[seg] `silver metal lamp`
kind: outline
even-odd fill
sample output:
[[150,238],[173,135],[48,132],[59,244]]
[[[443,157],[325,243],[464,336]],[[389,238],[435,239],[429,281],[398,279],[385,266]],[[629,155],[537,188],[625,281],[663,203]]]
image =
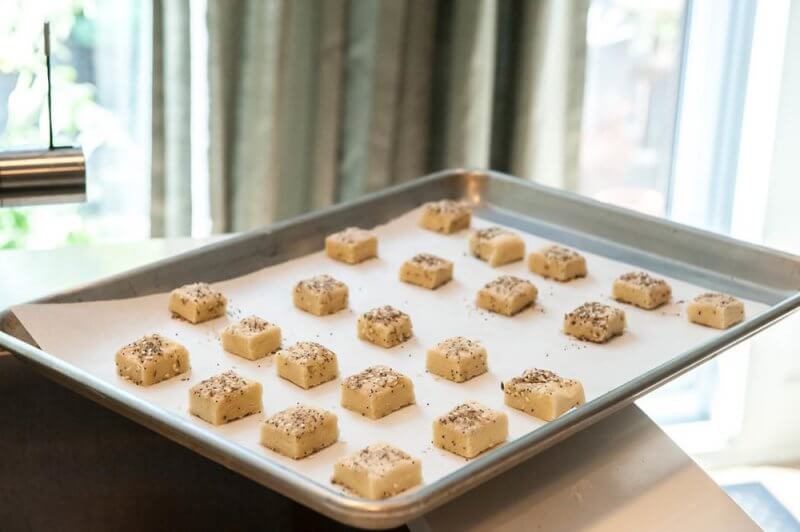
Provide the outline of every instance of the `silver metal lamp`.
[[84,201],[86,197],[86,169],[84,153],[80,147],[66,146],[55,146],[53,140],[51,85],[50,33],[47,21],[44,25],[44,33],[47,81],[49,148],[5,151],[0,151],[0,207],[49,203]]

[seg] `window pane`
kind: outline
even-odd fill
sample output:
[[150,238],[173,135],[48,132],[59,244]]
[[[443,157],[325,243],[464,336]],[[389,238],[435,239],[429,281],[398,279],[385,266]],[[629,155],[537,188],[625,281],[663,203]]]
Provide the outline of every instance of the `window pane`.
[[51,22],[53,82],[53,121],[56,145],[81,144],[87,157],[87,203],[0,210],[0,247],[25,247],[40,248],[91,241],[126,240],[144,238],[149,234],[149,195],[147,139],[149,135],[149,48],[145,37],[149,29],[148,3],[134,0],[109,2],[86,0],[52,0],[37,2],[21,0],[3,0],[3,15],[0,19],[0,150],[47,145],[47,115],[46,80],[42,28],[45,19]]
[[658,215],[664,215],[671,162],[683,29],[684,0],[592,0],[587,23],[587,63],[583,117],[579,191],[601,200]]

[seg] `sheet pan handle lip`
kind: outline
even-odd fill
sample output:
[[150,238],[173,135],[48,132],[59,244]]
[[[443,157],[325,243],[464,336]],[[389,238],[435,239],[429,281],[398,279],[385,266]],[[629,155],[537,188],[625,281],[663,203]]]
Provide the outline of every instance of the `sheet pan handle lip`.
[[369,501],[338,492],[314,481],[309,482],[279,463],[264,459],[256,453],[203,430],[195,425],[128,393],[6,333],[0,331],[0,344],[11,351],[59,373],[75,385],[100,394],[120,407],[128,409],[136,408],[167,432],[192,438],[218,452],[231,456],[228,465],[266,485],[271,481],[280,483],[289,496],[317,509],[348,522],[371,527],[391,526],[414,518],[454,498],[518,464],[551,445],[627,405],[667,380],[686,372],[715,355],[737,344],[800,308],[800,294],[796,294],[762,313],[726,331],[704,344],[686,352],[561,417],[468,463],[451,474],[405,495],[382,501]]
[[[768,286],[739,277],[734,278],[722,275],[712,269],[688,263],[654,251],[644,250],[628,243],[618,242],[606,237],[592,234],[573,228],[566,228],[555,223],[535,218],[531,218],[524,214],[513,211],[509,215],[518,218],[527,218],[539,226],[551,229],[557,229],[575,239],[586,241],[591,240],[595,245],[600,244],[608,248],[629,253],[634,253],[639,256],[654,260],[664,265],[668,264],[675,268],[685,269],[708,280],[721,279],[726,279],[734,281],[736,285],[749,291],[749,294],[737,294],[734,290],[727,293],[759,301],[771,307],[779,303],[788,297],[797,293],[798,289],[790,289]],[[488,212],[505,214],[504,208],[491,204],[486,207]],[[599,253],[603,256],[629,263],[629,257],[619,257],[613,254],[605,253]],[[584,249],[593,253],[599,252],[584,244],[575,244],[576,248]],[[780,255],[780,251],[769,248],[769,254]],[[797,259],[789,258],[800,267],[800,255]],[[664,274],[680,279],[682,277],[664,272]],[[692,281],[699,285],[704,285],[700,280]],[[659,270],[651,267],[643,267],[646,269]]]
[[565,201],[582,204],[593,210],[602,210],[624,218],[660,225],[706,238],[710,237],[717,240],[756,251],[762,251],[795,262],[800,266],[800,255],[740,239],[721,233],[685,224],[666,218],[637,211],[598,200],[591,197],[549,186],[494,170],[483,170],[475,168],[464,170],[464,174],[477,176],[484,174],[491,178],[532,188]]
[[[787,251],[740,239],[721,233],[681,223],[668,218],[644,213],[598,200],[591,197],[554,187],[544,185],[531,180],[518,177],[495,170],[469,167],[460,169],[448,170],[422,178],[435,177],[442,173],[453,172],[467,179],[482,180],[491,179],[529,188],[548,195],[556,197],[564,201],[585,205],[588,209],[603,211],[620,218],[624,218],[636,222],[643,222],[673,230],[691,234],[698,237],[707,238],[756,252],[762,252],[794,263],[800,271],[800,254],[795,254]],[[800,283],[795,289],[800,291]]]

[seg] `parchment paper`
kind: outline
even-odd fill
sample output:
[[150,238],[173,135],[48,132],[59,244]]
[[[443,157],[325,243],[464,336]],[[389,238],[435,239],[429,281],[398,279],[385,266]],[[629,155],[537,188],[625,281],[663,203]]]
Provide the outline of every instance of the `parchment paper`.
[[[611,282],[618,276],[636,268],[587,253],[589,277],[563,284],[530,274],[524,261],[494,269],[468,254],[468,231],[448,236],[423,230],[417,226],[418,209],[375,229],[379,237],[379,258],[352,267],[332,260],[320,252],[214,285],[229,297],[229,315],[197,326],[171,318],[167,309],[168,293],[114,301],[61,304],[20,305],[12,309],[42,349],[133,395],[149,401],[176,416],[232,440],[267,461],[277,461],[315,481],[330,486],[333,461],[377,441],[388,441],[422,460],[424,480],[430,483],[466,464],[466,460],[431,446],[431,422],[462,401],[474,400],[508,413],[511,440],[543,426],[541,421],[505,406],[499,383],[531,367],[545,368],[582,381],[589,401],[715,336],[719,331],[689,323],[684,312],[685,302],[705,290],[671,278],[673,303],[650,312],[609,301]],[[230,321],[253,313],[281,326],[286,346],[300,340],[316,340],[337,353],[341,378],[307,391],[277,377],[272,356],[254,362],[226,353],[221,349],[217,332]],[[267,417],[299,402],[332,410],[339,418],[340,442],[299,462],[285,458],[259,445],[259,425]],[[194,383],[230,368],[263,384],[265,412],[217,428],[188,414],[188,390]],[[339,406],[340,379],[375,364],[386,364],[409,376],[414,382],[417,403],[375,422]],[[171,337],[189,348],[192,371],[151,387],[138,387],[116,376],[114,354],[120,347],[154,331]],[[439,341],[458,334],[482,341],[488,350],[489,373],[458,385],[425,372],[425,350]],[[627,333],[601,346],[575,340],[560,332],[564,314],[590,299],[618,305],[627,312]],[[480,286],[504,273],[529,279],[540,289],[536,306],[510,318],[478,310],[473,302]],[[327,317],[316,317],[293,307],[291,291],[298,280],[326,272],[350,287],[350,309]],[[356,317],[362,312],[388,303],[411,315],[415,337],[399,346],[388,350],[356,339]],[[455,262],[454,280],[434,291],[399,282],[397,278],[401,262],[420,252],[430,252]],[[749,318],[767,309],[765,305],[746,300],[746,313]],[[529,251],[547,242],[535,236],[521,233]],[[473,228],[495,225],[474,217]]]

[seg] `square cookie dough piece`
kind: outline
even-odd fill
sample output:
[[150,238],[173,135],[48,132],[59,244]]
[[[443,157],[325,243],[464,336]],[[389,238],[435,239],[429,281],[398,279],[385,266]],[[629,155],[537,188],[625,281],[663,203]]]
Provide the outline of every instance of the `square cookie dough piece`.
[[379,443],[371,445],[352,455],[342,458],[334,464],[333,483],[344,486],[361,497],[375,500],[387,498],[402,492],[421,483],[422,479],[421,462],[399,449],[388,444]]
[[529,270],[542,276],[564,282],[577,278],[584,277],[587,275],[586,259],[576,251],[557,245],[549,245],[531,253],[528,257],[528,264]]
[[537,289],[531,282],[514,276],[504,275],[486,284],[478,293],[476,302],[477,306],[486,310],[508,316],[513,316],[534,303],[538,293]]
[[151,334],[143,337],[134,342],[123,347],[116,354],[115,359],[118,375],[138,385],[147,386],[160,382],[186,372],[190,369],[189,356],[187,349],[180,344],[158,334]]
[[351,227],[341,231],[330,235],[326,238],[325,243],[326,252],[329,257],[349,264],[356,264],[377,256],[378,241],[376,235],[369,231],[355,227]]
[[361,372],[345,379],[341,386],[341,405],[346,408],[352,410],[372,419],[379,419],[406,406],[414,404],[415,399],[412,381],[404,375],[386,366],[372,366]]
[[502,387],[504,392],[505,404],[541,419],[551,421],[571,409],[585,403],[585,396],[582,384],[578,380],[562,378],[552,371],[534,368],[526,370],[522,375],[504,382]]
[[426,368],[430,373],[443,377],[454,382],[460,383],[487,372],[487,351],[479,342],[459,336],[447,339],[437,344],[427,351]]
[[422,215],[420,221],[421,226],[427,229],[438,232],[448,234],[453,233],[468,228],[471,221],[471,210],[466,203],[452,200],[443,200],[424,204],[422,208]]
[[348,307],[348,288],[346,284],[328,275],[318,275],[297,283],[293,291],[294,304],[297,308],[318,316],[330,315]]
[[401,281],[408,283],[417,285],[429,289],[435,289],[451,280],[453,276],[453,264],[452,262],[427,253],[421,253],[404,262],[400,270],[399,277]]
[[603,343],[618,335],[623,333],[625,326],[625,315],[622,310],[597,302],[587,302],[564,316],[564,332],[579,339],[586,340],[597,343]]
[[336,378],[338,371],[337,359],[335,353],[316,342],[302,341],[276,353],[275,364],[279,376],[305,389],[311,388]]
[[433,444],[441,448],[465,458],[472,458],[493,447],[505,441],[508,436],[508,419],[505,413],[493,410],[476,402],[467,402],[456,407],[448,413],[436,419],[433,424]]
[[189,392],[190,406],[190,413],[214,425],[220,425],[260,412],[262,408],[262,387],[260,383],[248,380],[231,371],[227,371],[223,373],[202,381],[191,388]]
[[174,314],[194,324],[203,322],[223,316],[226,312],[227,298],[220,292],[215,290],[206,283],[199,282],[182,286],[173,290],[170,295],[169,310]]
[[224,350],[250,360],[256,360],[274,352],[280,348],[281,342],[281,331],[279,327],[256,316],[249,316],[235,323],[230,324],[223,329],[220,334],[222,346]]
[[631,272],[623,275],[614,281],[612,288],[612,297],[617,300],[622,302],[631,304],[648,310],[653,309],[669,301],[671,294],[671,289],[669,285],[665,280],[654,277],[644,272]]
[[495,267],[523,259],[525,248],[524,242],[515,232],[499,227],[491,227],[475,231],[471,236],[469,243],[471,253],[478,258],[488,262],[490,266]]
[[744,319],[744,305],[740,300],[728,295],[717,293],[706,293],[698,296],[688,305],[687,311],[689,320],[695,323],[718,329],[726,329],[740,322]]
[[360,316],[357,323],[358,338],[383,347],[390,348],[400,344],[412,337],[412,325],[409,315],[393,307],[387,305],[369,311]]
[[261,444],[270,449],[290,458],[299,459],[306,457],[328,447],[337,441],[339,432],[337,418],[333,413],[326,410],[303,405],[299,405],[277,413],[265,421],[261,428]]

